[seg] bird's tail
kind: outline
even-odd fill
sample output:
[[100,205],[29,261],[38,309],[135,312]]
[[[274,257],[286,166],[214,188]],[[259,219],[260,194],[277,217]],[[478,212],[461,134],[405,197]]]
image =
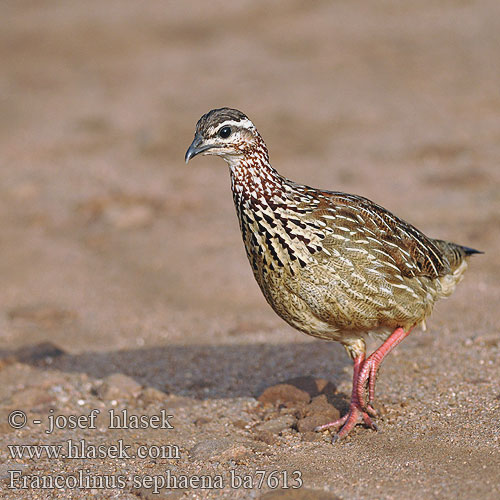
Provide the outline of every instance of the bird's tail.
[[454,291],[456,286],[462,279],[467,266],[468,257],[474,254],[480,254],[484,252],[472,248],[441,240],[434,240],[435,245],[440,249],[444,257],[448,260],[450,267],[450,273],[439,278],[440,283],[441,285],[440,296],[444,297],[448,296]]
[[466,258],[474,254],[480,254],[484,253],[484,252],[468,247],[464,246],[454,243],[442,240],[434,240],[435,245],[439,248],[448,261],[450,265],[450,269],[452,272],[459,268],[462,264]]
[[484,252],[468,247],[460,245],[458,245],[465,253],[466,256],[469,256],[475,254],[484,254]]

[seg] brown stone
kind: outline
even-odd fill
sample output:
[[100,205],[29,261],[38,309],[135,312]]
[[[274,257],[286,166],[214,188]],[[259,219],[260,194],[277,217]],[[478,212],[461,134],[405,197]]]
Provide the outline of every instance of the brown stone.
[[332,421],[339,418],[339,410],[335,406],[328,402],[326,395],[322,394],[315,397],[311,402],[306,408],[306,416],[318,414],[325,414],[329,415]]
[[328,414],[314,414],[298,421],[297,424],[297,428],[301,433],[310,432],[314,431],[315,428],[319,426],[330,422],[339,417],[333,418]]
[[255,429],[259,431],[266,431],[272,433],[277,434],[281,432],[286,429],[288,429],[295,425],[297,419],[291,415],[284,415],[277,418],[262,422],[255,426]]
[[265,430],[256,430],[252,435],[252,436],[255,440],[263,442],[269,445],[275,445],[278,440],[275,434]]
[[146,387],[142,392],[140,396],[142,401],[145,406],[163,401],[167,398],[167,394],[155,388],[151,387]]
[[334,394],[336,390],[335,385],[324,379],[305,376],[291,379],[279,384],[269,387],[259,396],[258,400],[263,403],[278,404],[282,404],[289,406],[298,403],[309,403],[311,399],[323,394],[328,397]]
[[321,378],[317,378],[309,376],[304,376],[302,377],[297,377],[286,381],[285,383],[292,385],[308,393],[312,399],[313,398],[321,394],[329,395],[334,393],[336,389],[335,385],[325,379]]
[[307,432],[300,433],[301,440],[305,442],[310,442],[323,441],[324,439],[323,433],[311,431],[307,431]]
[[115,373],[103,379],[102,385],[98,388],[97,393],[102,400],[115,400],[137,398],[141,392],[142,386],[133,379],[132,378],[120,373]]
[[257,399],[262,403],[268,403],[275,404],[284,403],[303,402],[308,403],[311,399],[309,393],[290,384],[277,384],[266,389]]

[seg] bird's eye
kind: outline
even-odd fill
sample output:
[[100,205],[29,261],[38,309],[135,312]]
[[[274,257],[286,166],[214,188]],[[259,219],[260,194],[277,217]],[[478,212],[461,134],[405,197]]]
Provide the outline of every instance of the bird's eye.
[[226,126],[226,127],[221,128],[218,133],[218,135],[222,138],[227,138],[231,135],[231,131],[232,132],[230,127]]

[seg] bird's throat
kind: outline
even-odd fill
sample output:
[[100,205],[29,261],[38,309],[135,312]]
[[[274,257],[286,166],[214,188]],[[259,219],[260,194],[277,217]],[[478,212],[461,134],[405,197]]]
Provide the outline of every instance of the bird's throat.
[[247,204],[252,202],[252,200],[263,202],[278,202],[283,199],[284,191],[284,178],[270,165],[267,154],[267,151],[263,152],[257,150],[246,155],[237,162],[230,164],[231,181],[233,193],[235,197],[235,202]]

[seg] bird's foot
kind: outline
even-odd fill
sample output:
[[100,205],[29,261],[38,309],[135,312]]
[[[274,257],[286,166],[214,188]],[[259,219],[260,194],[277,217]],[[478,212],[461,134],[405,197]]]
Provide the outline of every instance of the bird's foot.
[[364,410],[362,407],[357,401],[352,401],[348,411],[344,416],[339,419],[329,423],[316,427],[315,431],[320,432],[332,428],[340,428],[339,432],[332,437],[332,444],[348,435],[355,426],[361,421],[368,427],[374,430],[378,430],[377,425],[373,422],[371,417],[375,416],[375,411],[369,404]]
[[332,442],[333,443],[347,436],[356,425],[360,422],[364,423],[368,427],[372,429],[378,430],[371,418],[376,416],[376,412],[371,404],[366,404],[364,398],[364,385],[368,379],[371,370],[367,370],[367,378],[366,376],[360,391],[359,389],[361,372],[364,368],[365,359],[363,354],[361,354],[354,359],[353,380],[353,388],[350,405],[347,414],[337,420],[321,426],[317,427],[315,431],[321,431],[332,428],[340,428],[339,432],[333,437]]
[[[353,387],[350,405],[347,414],[337,420],[324,425],[319,426],[314,430],[321,431],[333,428],[341,428],[333,438],[332,443],[347,436],[356,425],[361,422],[373,430],[377,430],[377,427],[371,418],[378,416],[373,406],[373,402],[375,393],[375,385],[378,368],[386,355],[408,335],[411,330],[406,331],[402,328],[397,328],[379,348],[367,358],[365,359],[364,351],[356,355],[354,359],[353,374]],[[368,401],[365,400],[366,392],[368,392]]]

